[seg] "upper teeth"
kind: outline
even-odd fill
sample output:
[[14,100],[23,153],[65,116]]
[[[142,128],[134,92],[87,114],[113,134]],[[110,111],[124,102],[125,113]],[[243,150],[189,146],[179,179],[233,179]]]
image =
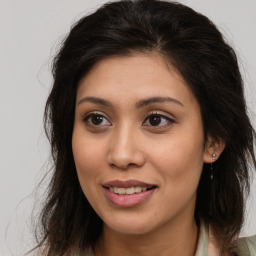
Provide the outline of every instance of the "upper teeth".
[[109,189],[116,194],[122,195],[127,194],[129,195],[142,192],[142,191],[146,191],[147,189],[147,187],[136,187],[122,188],[114,187],[110,187]]

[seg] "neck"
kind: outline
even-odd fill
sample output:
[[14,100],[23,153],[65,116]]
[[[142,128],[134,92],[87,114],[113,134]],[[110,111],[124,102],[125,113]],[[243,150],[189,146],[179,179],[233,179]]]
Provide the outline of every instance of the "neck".
[[198,228],[196,224],[194,218],[185,220],[176,221],[175,223],[170,223],[153,231],[146,234],[137,235],[125,234],[121,234],[113,230],[106,226],[104,226],[102,235],[95,249],[95,256],[103,256],[117,255],[130,256],[134,255],[147,256],[153,256],[157,255],[166,256],[174,256],[179,255],[188,256],[192,256],[195,254],[198,236]]

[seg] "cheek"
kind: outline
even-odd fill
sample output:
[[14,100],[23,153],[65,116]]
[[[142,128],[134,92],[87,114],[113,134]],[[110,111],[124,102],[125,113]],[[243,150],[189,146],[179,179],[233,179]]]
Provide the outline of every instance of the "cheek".
[[82,135],[77,128],[78,131],[75,130],[73,134],[72,140],[72,144],[73,154],[76,166],[78,171],[81,172],[81,171],[86,172],[89,174],[89,170],[94,166],[98,166],[96,165],[99,164],[99,160],[101,157],[101,153],[102,153],[99,149],[99,144],[95,141],[91,141],[89,136]]
[[72,140],[72,146],[74,159],[79,180],[81,186],[85,194],[86,193],[87,193],[89,189],[94,189],[95,182],[97,185],[97,178],[99,173],[102,168],[100,168],[100,163],[102,163],[101,151],[100,153],[99,148],[95,143],[89,143],[88,138],[84,139],[83,140],[83,136],[79,136],[79,133],[75,132],[74,132]]
[[156,208],[158,209],[155,213],[157,217],[162,212],[166,212],[166,214],[179,214],[188,207],[189,211],[193,211],[196,195],[196,193],[203,166],[203,143],[190,140],[188,144],[188,138],[178,138],[174,139],[169,143],[160,148],[158,146],[158,150],[154,150],[154,160],[153,164],[155,169],[157,169],[161,177],[161,181],[162,187],[161,186],[162,202],[160,199]]
[[[190,165],[193,169],[193,166],[201,165],[203,162],[203,143],[195,143],[192,141],[182,140],[179,138],[177,138],[168,143],[160,143],[160,147],[152,147],[154,151],[152,153],[155,157],[156,163],[157,163],[163,166],[166,165],[168,170],[170,168],[173,169],[182,169]],[[189,171],[190,167],[189,169],[186,171]]]
[[189,184],[193,185],[197,184],[200,177],[203,165],[204,148],[203,147],[203,133],[198,130],[194,132],[191,132],[179,130],[167,139],[163,138],[163,140],[158,142],[159,143],[152,148],[152,163],[162,174],[164,180],[172,183],[176,186],[180,185],[180,188]]
[[101,177],[100,173],[103,171],[102,164],[102,153],[99,149],[98,145],[94,143],[90,143],[89,139],[83,140],[83,137],[76,133],[73,134],[72,142],[73,154],[79,181],[81,187],[85,196],[90,203],[94,209],[97,209],[97,205],[101,203],[102,198],[98,197],[100,187],[99,185],[100,183],[99,178]]

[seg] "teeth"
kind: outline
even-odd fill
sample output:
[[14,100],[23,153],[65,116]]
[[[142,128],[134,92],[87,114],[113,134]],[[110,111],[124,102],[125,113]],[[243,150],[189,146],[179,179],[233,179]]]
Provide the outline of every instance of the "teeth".
[[125,194],[126,190],[125,188],[120,188],[114,187],[114,193],[119,194]]
[[135,188],[133,187],[129,188],[126,188],[125,191],[126,194],[130,195],[135,193]]
[[147,187],[138,187],[122,188],[115,187],[111,187],[108,189],[116,194],[123,195],[127,194],[125,195],[131,195],[137,193],[143,192],[147,190]]

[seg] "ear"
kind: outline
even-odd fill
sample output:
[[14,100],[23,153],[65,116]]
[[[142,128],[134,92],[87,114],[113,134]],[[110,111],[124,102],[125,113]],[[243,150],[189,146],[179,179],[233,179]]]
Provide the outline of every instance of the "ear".
[[222,139],[216,138],[218,139],[213,139],[212,137],[208,137],[205,147],[204,151],[204,155],[203,159],[204,163],[212,163],[216,161],[219,158],[225,147],[225,143]]

